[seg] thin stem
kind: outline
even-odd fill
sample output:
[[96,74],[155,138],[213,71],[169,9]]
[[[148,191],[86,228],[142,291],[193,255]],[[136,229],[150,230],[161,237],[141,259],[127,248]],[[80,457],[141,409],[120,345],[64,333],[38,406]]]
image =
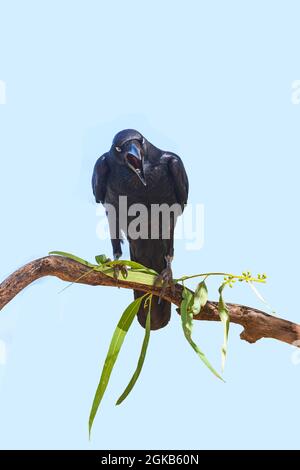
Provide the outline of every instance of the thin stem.
[[75,283],[76,283],[89,274],[94,271],[95,271],[95,268],[92,268],[92,269],[83,274],[72,282],[59,291],[58,294],[62,293],[63,292],[70,287]]
[[210,276],[228,276],[233,279],[240,279],[249,281],[253,282],[266,283],[266,280],[264,279],[252,278],[254,277],[245,278],[244,276],[240,276],[234,275],[230,273],[218,272],[214,272],[210,273],[202,273],[189,276],[184,276],[178,279],[177,278],[177,282],[186,280],[199,277],[204,277],[206,278]]

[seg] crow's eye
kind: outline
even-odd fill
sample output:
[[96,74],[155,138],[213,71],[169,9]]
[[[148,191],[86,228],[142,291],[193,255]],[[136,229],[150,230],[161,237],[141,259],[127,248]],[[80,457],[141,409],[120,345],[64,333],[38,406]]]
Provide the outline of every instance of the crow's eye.
[[142,137],[142,144],[143,146],[145,142],[145,138],[143,137]]
[[119,154],[122,150],[121,149],[121,147],[117,146],[116,145],[115,149]]

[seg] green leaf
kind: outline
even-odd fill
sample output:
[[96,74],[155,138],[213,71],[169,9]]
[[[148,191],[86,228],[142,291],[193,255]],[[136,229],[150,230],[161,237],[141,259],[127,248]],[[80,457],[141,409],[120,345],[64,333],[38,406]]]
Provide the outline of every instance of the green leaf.
[[95,256],[95,261],[96,259],[97,264],[101,265],[109,261],[109,260],[105,254],[103,254]]
[[125,390],[119,398],[116,403],[117,406],[122,403],[129,394],[133,388],[140,375],[144,362],[145,358],[150,337],[151,327],[150,329],[151,321],[151,305],[152,295],[150,296],[149,307],[146,322],[145,334],[140,354],[138,362],[137,367],[130,381]]
[[124,265],[136,270],[140,270],[144,272],[158,274],[157,272],[153,270],[149,268],[148,268],[137,262],[129,260],[119,260],[121,259],[117,260],[111,261],[106,264],[108,266],[120,265]]
[[124,311],[120,319],[113,335],[105,361],[98,386],[96,391],[91,410],[89,420],[89,435],[91,432],[93,422],[108,384],[112,370],[116,361],[126,335],[137,313],[143,299],[147,294],[134,300]]
[[152,274],[156,276],[158,276],[158,273],[154,270],[149,268],[145,268],[145,267],[143,268],[135,268],[134,271],[136,272],[140,272],[145,273]]
[[222,359],[222,371],[224,371],[225,363],[227,354],[228,336],[229,332],[230,320],[229,311],[227,306],[223,299],[223,290],[226,284],[227,283],[225,283],[220,286],[219,291],[220,296],[219,297],[218,307],[218,311],[222,324],[223,322],[224,330],[224,334],[223,343],[221,351]]
[[70,253],[59,251],[52,251],[48,253],[50,254],[48,255],[57,255],[62,256],[67,258],[72,259],[80,263],[90,267],[94,267],[96,266],[92,264],[85,260]]
[[191,308],[193,300],[193,294],[189,290],[184,287],[183,290],[183,298],[180,307],[182,326],[184,334],[187,340],[199,357],[214,375],[223,381],[223,379],[218,373],[212,366],[204,354],[192,339],[191,334],[192,336],[193,320],[193,313]]
[[[154,284],[157,277],[157,274],[153,274],[146,272],[143,271],[131,270],[132,269],[128,270],[128,275],[126,279],[128,281],[134,282],[138,283],[152,286]],[[114,276],[113,270],[112,267],[104,267],[100,269],[104,274],[108,276],[113,278]]]
[[199,314],[202,308],[206,305],[208,298],[208,292],[207,287],[205,281],[201,281],[198,285],[195,291],[193,304],[192,309],[194,315]]
[[[116,264],[128,266],[132,268],[132,269],[128,271],[127,281],[135,282],[148,285],[153,285],[155,281],[157,276],[157,272],[149,268],[144,267],[142,264],[133,261],[127,260],[117,260],[111,261],[104,255],[100,255],[95,257],[98,264],[92,264],[85,260],[72,254],[67,252],[57,251],[52,251],[48,254],[63,256],[67,258],[72,259],[82,264],[92,268],[96,271],[101,271],[106,275],[113,278],[114,277],[113,266]],[[101,264],[104,259],[107,260]]]

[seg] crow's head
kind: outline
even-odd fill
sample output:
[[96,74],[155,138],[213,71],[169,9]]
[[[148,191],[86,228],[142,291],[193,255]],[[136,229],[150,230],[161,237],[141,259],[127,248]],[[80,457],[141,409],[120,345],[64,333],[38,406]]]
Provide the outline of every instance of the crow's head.
[[146,186],[144,171],[144,161],[146,153],[146,141],[144,137],[137,131],[132,129],[127,129],[121,131],[114,137],[111,149],[112,154],[119,163],[127,166],[130,170],[134,172],[141,182]]

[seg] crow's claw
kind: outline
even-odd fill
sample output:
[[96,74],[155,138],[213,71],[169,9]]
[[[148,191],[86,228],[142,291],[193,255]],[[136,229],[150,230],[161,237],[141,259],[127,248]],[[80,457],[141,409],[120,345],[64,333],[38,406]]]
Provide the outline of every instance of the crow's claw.
[[158,303],[162,302],[161,301],[161,299],[165,294],[167,288],[171,288],[171,291],[173,295],[175,292],[175,286],[173,281],[173,277],[172,270],[170,266],[168,266],[158,275],[155,281],[154,285],[161,285],[161,290]]
[[121,273],[124,279],[126,279],[128,276],[128,270],[126,265],[122,265],[121,269]]
[[113,276],[116,281],[118,280],[120,272],[125,280],[126,279],[128,275],[128,270],[126,266],[120,263],[121,264],[114,264],[113,267]]

